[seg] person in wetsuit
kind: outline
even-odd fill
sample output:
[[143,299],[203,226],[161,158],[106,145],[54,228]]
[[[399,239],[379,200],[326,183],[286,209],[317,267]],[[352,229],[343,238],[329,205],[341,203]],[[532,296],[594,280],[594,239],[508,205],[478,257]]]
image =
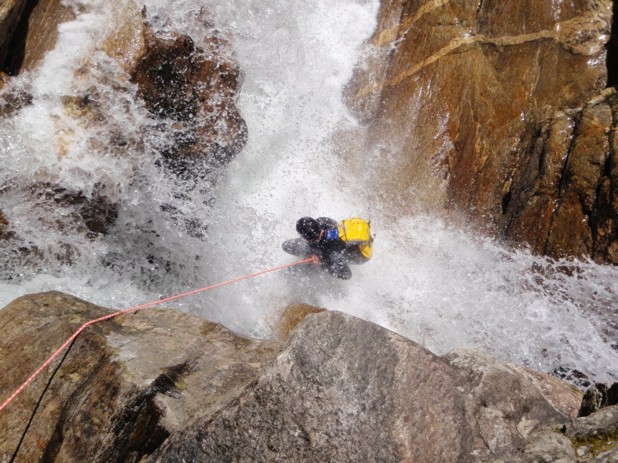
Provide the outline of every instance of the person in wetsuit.
[[291,239],[284,242],[282,247],[285,252],[300,257],[316,256],[321,266],[335,277],[346,280],[351,278],[352,274],[348,263],[361,263],[365,261],[357,246],[351,246],[339,238],[337,230],[338,224],[335,220],[325,217],[314,219],[310,217],[303,217],[296,222],[296,230],[302,238]]

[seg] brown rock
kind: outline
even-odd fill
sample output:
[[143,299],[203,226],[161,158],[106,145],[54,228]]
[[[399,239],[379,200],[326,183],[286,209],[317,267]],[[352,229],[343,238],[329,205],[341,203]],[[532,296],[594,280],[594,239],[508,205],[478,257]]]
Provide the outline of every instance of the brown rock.
[[[15,35],[6,35],[11,38],[9,51],[6,57],[6,67],[12,75],[16,75],[26,70],[34,68],[47,52],[54,48],[58,35],[58,25],[76,18],[71,9],[63,6],[61,0],[41,0],[34,2],[16,2],[12,0],[8,3],[21,3],[26,6],[22,8],[23,17],[20,17],[19,24],[15,24],[13,31]],[[2,58],[0,62],[5,62]]]
[[26,0],[4,0],[0,6],[0,67],[4,70],[9,48],[15,32],[20,22],[29,2]]
[[547,253],[554,256],[563,257],[574,253],[579,256],[590,254],[593,246],[591,215],[595,209],[598,187],[609,152],[609,143],[607,134],[612,124],[612,116],[609,106],[605,104],[599,104],[587,109],[582,113],[573,142],[573,147],[568,156],[559,193],[559,204],[555,213],[549,237]]
[[7,219],[5,217],[1,210],[0,211],[0,240],[4,240],[8,238],[9,238],[8,229],[9,223]]
[[613,137],[615,113],[613,105],[616,95],[613,89],[602,93],[581,110],[573,112],[571,116],[560,113],[541,129],[535,136],[526,167],[515,176],[518,187],[513,189],[510,203],[505,211],[512,218],[505,231],[505,236],[531,244],[533,251],[549,254],[554,257],[581,256],[591,256],[601,262],[615,262],[611,252],[618,239],[618,234],[615,227],[618,216],[618,209],[613,201],[618,183],[618,177],[612,169],[614,160]]
[[230,44],[215,30],[205,39],[206,49],[196,47],[193,40],[186,36],[171,33],[171,38],[160,37],[149,26],[144,31],[145,50],[132,73],[132,79],[138,86],[140,94],[152,114],[163,119],[175,121],[172,129],[175,134],[176,143],[163,154],[172,168],[183,175],[199,169],[195,161],[206,160],[202,165],[207,173],[230,161],[245,145],[247,137],[246,125],[235,104],[240,84],[240,69],[229,57]]
[[[153,29],[143,17],[147,14],[130,2],[116,15],[122,19],[101,46],[111,58],[118,60],[122,68],[87,62],[76,71],[73,94],[60,97],[64,112],[61,116],[52,118],[54,143],[47,148],[56,151],[60,163],[67,157],[82,156],[84,148],[90,156],[101,156],[109,164],[117,161],[122,173],[121,178],[113,178],[106,173],[110,169],[101,169],[83,191],[74,185],[60,183],[51,172],[41,169],[37,172],[37,179],[15,179],[13,193],[31,205],[32,215],[25,219],[40,229],[58,231],[70,236],[94,238],[108,232],[118,215],[120,198],[139,170],[145,153],[144,139],[163,138],[170,142],[163,154],[164,160],[173,171],[196,180],[208,180],[199,184],[204,192],[216,180],[216,169],[230,160],[243,147],[246,140],[246,126],[235,105],[240,82],[240,72],[233,58],[231,44],[212,25],[203,19],[205,39],[200,41],[201,47],[196,47],[192,38],[171,31],[168,36]],[[51,263],[71,264],[78,256],[78,252],[72,245],[62,242],[51,248],[39,246],[26,236],[16,236],[11,243],[14,255],[29,255],[19,261],[27,272],[47,264],[36,261],[46,259]],[[7,116],[32,102],[32,97],[20,86],[8,87],[0,100],[0,116]],[[171,206],[164,203],[161,208],[192,236],[203,237],[205,226],[197,220],[184,217]],[[49,27],[57,28],[56,20],[61,20],[60,2],[38,2],[31,19],[41,12],[51,14]],[[157,119],[156,123],[141,114],[141,101],[134,102],[134,86],[129,77],[134,77],[146,106]],[[10,263],[1,269],[10,275],[13,271]],[[51,48],[55,41],[48,37],[46,44]],[[84,170],[83,177],[92,178],[92,173]],[[126,124],[133,126],[133,130],[126,130]],[[39,32],[30,31],[34,38]],[[80,166],[75,175],[80,176]]]
[[[173,436],[147,461],[372,461],[457,462],[490,461],[524,443],[526,438],[541,426],[566,423],[567,418],[546,401],[539,384],[544,381],[539,376],[535,380],[483,354],[466,350],[440,359],[415,343],[377,326],[337,312],[326,311],[306,318],[292,333],[287,343],[273,364],[268,365],[257,381],[244,391],[234,403],[213,418],[196,420],[185,433]],[[570,394],[578,394],[570,386],[564,385]]]
[[[151,308],[132,314],[123,315],[84,330],[66,352],[60,356],[0,414],[0,461],[9,459],[17,452],[15,461],[111,462],[136,461],[156,449],[170,434],[182,429],[195,417],[204,414],[213,415],[251,381],[264,362],[272,359],[276,344],[268,341],[254,341],[234,335],[219,325],[183,313],[162,309]],[[0,324],[3,334],[0,344],[0,361],[4,373],[0,377],[2,402],[72,333],[86,321],[109,314],[107,310],[57,292],[50,292],[18,299],[0,311]]]
[[146,50],[145,36],[147,27],[144,18],[145,10],[140,11],[135,3],[129,3],[123,13],[116,23],[115,29],[103,44],[103,48],[108,55],[116,60],[129,75],[134,72],[141,57],[145,54]]
[[103,45],[108,54],[117,60],[138,86],[140,95],[149,111],[158,118],[173,120],[173,126],[168,128],[175,133],[176,141],[165,154],[170,167],[183,174],[199,170],[201,164],[208,171],[215,169],[228,162],[243,148],[247,137],[247,127],[236,106],[237,94],[240,88],[240,70],[233,57],[231,42],[207,19],[205,10],[199,13],[206,32],[202,47],[196,46],[193,38],[176,33],[160,34],[148,23],[146,10],[139,11],[134,7],[129,7],[115,31]]
[[276,334],[278,339],[285,339],[307,315],[322,312],[327,309],[320,308],[306,304],[293,304],[288,306],[282,315],[276,327]]
[[[607,104],[595,100],[607,82],[605,43],[611,32],[611,2],[580,1],[557,5],[550,1],[509,3],[425,1],[382,1],[378,27],[368,44],[345,97],[367,127],[365,151],[387,146],[388,158],[376,168],[376,187],[395,198],[410,209],[419,201],[428,208],[451,207],[465,212],[479,225],[513,241],[531,244],[535,250],[555,255],[592,255],[596,260],[614,262],[612,255],[616,246],[615,220],[605,204],[613,200],[616,182],[608,174],[608,129],[613,126]],[[603,204],[596,192],[601,189]]]
[[[376,461],[455,462],[496,461],[511,454],[516,462],[521,455],[564,454],[566,441],[543,431],[567,425],[568,395],[577,395],[571,386],[528,371],[506,365],[480,352],[461,350],[439,358],[417,344],[380,327],[342,313],[326,311],[312,314],[296,327],[286,343],[253,340],[234,335],[219,325],[179,312],[151,307],[86,327],[76,340],[0,414],[0,459],[23,461],[103,462],[146,461]],[[0,311],[0,357],[2,402],[68,337],[89,320],[109,314],[107,310],[55,291],[21,298]],[[591,418],[585,428],[604,429],[613,415],[607,412],[601,419]],[[586,432],[581,424],[566,433],[579,439]],[[307,306],[294,306],[289,312],[297,315],[312,310]]]
[[5,72],[1,71],[0,72],[0,91],[5,87],[10,79],[10,77]]

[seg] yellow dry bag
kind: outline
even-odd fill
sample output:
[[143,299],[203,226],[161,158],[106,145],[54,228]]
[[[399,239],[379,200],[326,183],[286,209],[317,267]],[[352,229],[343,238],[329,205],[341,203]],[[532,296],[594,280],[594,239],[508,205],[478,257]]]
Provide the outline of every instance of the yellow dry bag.
[[350,245],[357,245],[361,253],[366,260],[369,260],[372,256],[372,243],[373,239],[371,235],[370,222],[361,218],[349,218],[338,223],[338,230],[339,238]]

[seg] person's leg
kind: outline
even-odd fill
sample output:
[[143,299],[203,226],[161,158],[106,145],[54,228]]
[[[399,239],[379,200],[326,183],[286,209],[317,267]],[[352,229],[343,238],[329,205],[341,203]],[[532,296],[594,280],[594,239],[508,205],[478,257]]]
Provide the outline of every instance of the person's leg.
[[286,241],[282,243],[282,248],[286,253],[300,257],[304,257],[308,255],[310,250],[308,245],[304,239],[300,238],[292,239]]
[[337,260],[325,265],[326,270],[334,276],[338,278],[343,280],[347,280],[351,278],[352,274],[349,266],[342,260]]
[[353,246],[355,247],[347,248],[344,252],[344,257],[346,262],[354,264],[362,264],[368,261],[363,255],[357,246]]

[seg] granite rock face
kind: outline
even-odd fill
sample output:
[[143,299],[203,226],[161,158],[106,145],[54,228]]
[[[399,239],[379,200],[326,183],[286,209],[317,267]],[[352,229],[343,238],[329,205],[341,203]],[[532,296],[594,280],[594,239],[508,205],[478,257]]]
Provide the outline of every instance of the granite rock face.
[[[136,313],[124,315],[86,329],[70,347],[67,354],[59,356],[0,416],[0,462],[18,453],[15,461],[98,462],[121,462],[136,461],[157,449],[167,437],[184,429],[195,416],[215,414],[255,377],[257,371],[275,355],[277,343],[247,339],[235,335],[219,325],[175,311],[153,308]],[[0,382],[4,402],[6,393],[15,389],[78,328],[87,321],[108,314],[108,310],[57,292],[51,292],[19,299],[0,311],[0,326],[4,334],[0,342],[0,363],[4,369]]]
[[576,413],[581,394],[562,382],[562,391],[571,397],[558,407],[547,401],[538,383],[515,369],[479,352],[461,351],[441,359],[415,343],[370,323],[337,312],[324,312],[309,316],[299,325],[275,360],[235,402],[216,416],[197,420],[184,434],[171,437],[148,461],[364,461],[467,462],[493,458],[519,447],[533,431],[543,425],[565,424]]
[[[605,406],[584,417],[577,417],[582,395],[575,387],[554,377],[499,361],[479,351],[459,350],[440,357],[409,340],[376,325],[342,313],[296,305],[282,316],[280,333],[293,329],[287,340],[258,340],[237,336],[218,324],[168,309],[150,307],[88,326],[55,360],[0,413],[0,460],[61,462],[314,461],[472,462],[613,461],[618,443],[615,405]],[[0,378],[2,402],[82,324],[111,312],[63,293],[52,292],[21,297],[0,311],[0,366],[5,373]]]
[[612,34],[612,2],[583,0],[571,2],[535,1],[515,2],[383,0],[377,29],[365,47],[364,55],[346,92],[347,102],[368,129],[362,149],[380,152],[381,163],[375,167],[375,190],[400,199],[401,209],[419,202],[428,208],[443,207],[463,212],[481,228],[511,241],[530,245],[535,251],[555,256],[589,256],[600,262],[618,262],[616,225],[618,188],[614,142],[615,121],[614,90],[605,90],[611,66],[606,45]]

